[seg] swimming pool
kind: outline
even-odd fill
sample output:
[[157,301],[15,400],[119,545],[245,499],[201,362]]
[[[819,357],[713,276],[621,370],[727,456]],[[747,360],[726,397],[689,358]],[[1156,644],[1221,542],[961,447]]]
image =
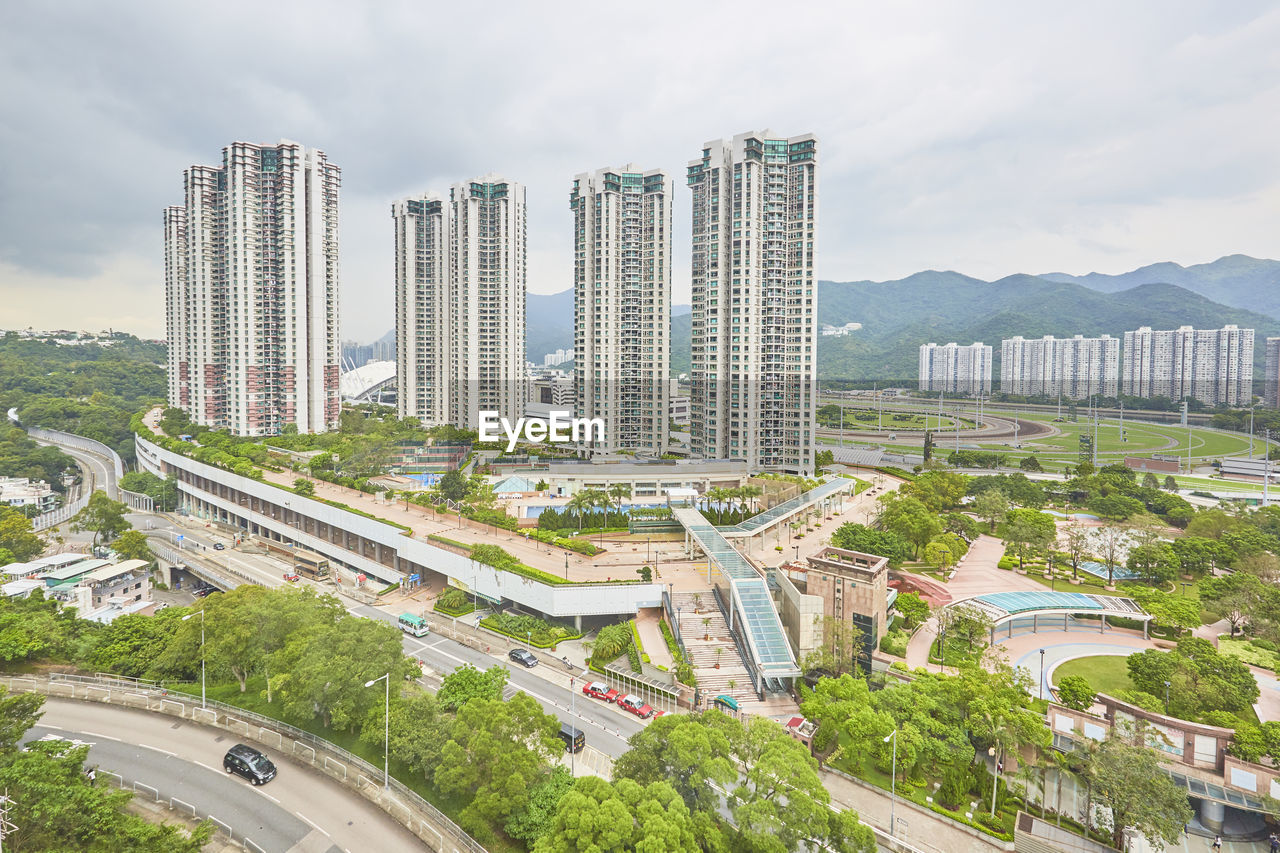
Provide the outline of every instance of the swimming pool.
[[[1106,565],[1095,561],[1082,561],[1079,565],[1080,570],[1105,580],[1108,576]],[[1112,571],[1112,578],[1118,581],[1143,579],[1143,575],[1139,572],[1133,571],[1122,565],[1116,565]]]
[[1100,516],[1084,513],[1064,513],[1052,510],[1042,510],[1043,513],[1062,518],[1092,520],[1100,520]]
[[408,473],[400,476],[414,480],[420,483],[425,487],[435,486],[443,476],[438,473]]

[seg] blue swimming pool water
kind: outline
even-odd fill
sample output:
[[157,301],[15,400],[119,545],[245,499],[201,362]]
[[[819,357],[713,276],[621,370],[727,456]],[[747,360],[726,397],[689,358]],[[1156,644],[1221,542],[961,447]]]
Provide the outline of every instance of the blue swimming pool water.
[[438,473],[414,473],[402,475],[405,477],[419,482],[424,486],[433,486],[438,483],[442,475]]
[[[1080,563],[1080,569],[1090,574],[1103,579],[1108,577],[1106,565],[1095,561],[1085,561]],[[1124,566],[1115,566],[1112,572],[1112,577],[1116,580],[1133,580],[1142,578],[1141,573],[1133,571]]]

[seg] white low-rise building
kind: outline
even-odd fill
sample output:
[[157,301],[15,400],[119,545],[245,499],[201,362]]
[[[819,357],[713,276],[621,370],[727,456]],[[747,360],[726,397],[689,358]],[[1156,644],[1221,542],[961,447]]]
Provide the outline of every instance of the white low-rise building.
[[33,481],[27,478],[3,477],[0,481],[0,504],[16,508],[35,507],[42,513],[57,508],[59,500],[58,495],[48,483],[39,480]]

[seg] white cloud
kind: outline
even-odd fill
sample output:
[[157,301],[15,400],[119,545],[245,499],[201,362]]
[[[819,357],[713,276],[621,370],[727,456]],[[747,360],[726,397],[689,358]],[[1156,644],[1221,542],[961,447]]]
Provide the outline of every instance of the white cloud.
[[[181,170],[192,162],[215,163],[229,141],[290,138],[323,148],[343,169],[343,336],[372,340],[393,324],[388,203],[404,195],[495,170],[528,185],[531,290],[553,293],[570,281],[567,191],[574,173],[630,161],[667,168],[678,183],[705,140],[763,127],[782,133],[816,132],[821,144],[820,276],[840,280],[893,278],[934,266],[986,277],[1048,269],[1116,272],[1154,261],[1200,262],[1235,252],[1275,257],[1274,227],[1280,171],[1274,144],[1280,132],[1280,12],[1267,3],[1080,3],[1057,7],[1020,3],[651,3],[642,8],[585,3],[497,4],[415,3],[223,3],[215,16],[164,2],[46,4],[13,0],[0,11],[0,298],[36,325],[114,325],[154,333],[162,327],[160,210],[181,195]],[[688,195],[677,187],[677,301],[687,301]],[[53,303],[38,289],[52,283],[64,297]]]

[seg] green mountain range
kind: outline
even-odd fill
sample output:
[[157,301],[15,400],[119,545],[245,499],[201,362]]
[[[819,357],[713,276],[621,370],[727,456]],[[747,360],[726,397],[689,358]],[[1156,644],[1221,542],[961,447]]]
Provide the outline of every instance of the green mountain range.
[[[1255,329],[1255,366],[1261,370],[1267,336],[1280,336],[1280,261],[1231,255],[1210,263],[1185,267],[1172,263],[1153,264],[1121,275],[1048,273],[1036,276],[1020,274],[989,282],[954,272],[924,271],[897,281],[818,282],[818,326],[859,322],[863,328],[846,336],[818,338],[818,374],[821,379],[885,380],[908,384],[916,383],[919,345],[927,342],[968,344],[978,340],[992,345],[998,373],[1000,341],[1005,338],[1110,334],[1115,337],[1144,325],[1168,330],[1185,324],[1207,329],[1232,324]],[[529,294],[527,304],[527,358],[539,365],[546,353],[573,347],[573,293],[569,289],[555,294]],[[689,372],[691,318],[687,304],[672,309],[672,375]]]

